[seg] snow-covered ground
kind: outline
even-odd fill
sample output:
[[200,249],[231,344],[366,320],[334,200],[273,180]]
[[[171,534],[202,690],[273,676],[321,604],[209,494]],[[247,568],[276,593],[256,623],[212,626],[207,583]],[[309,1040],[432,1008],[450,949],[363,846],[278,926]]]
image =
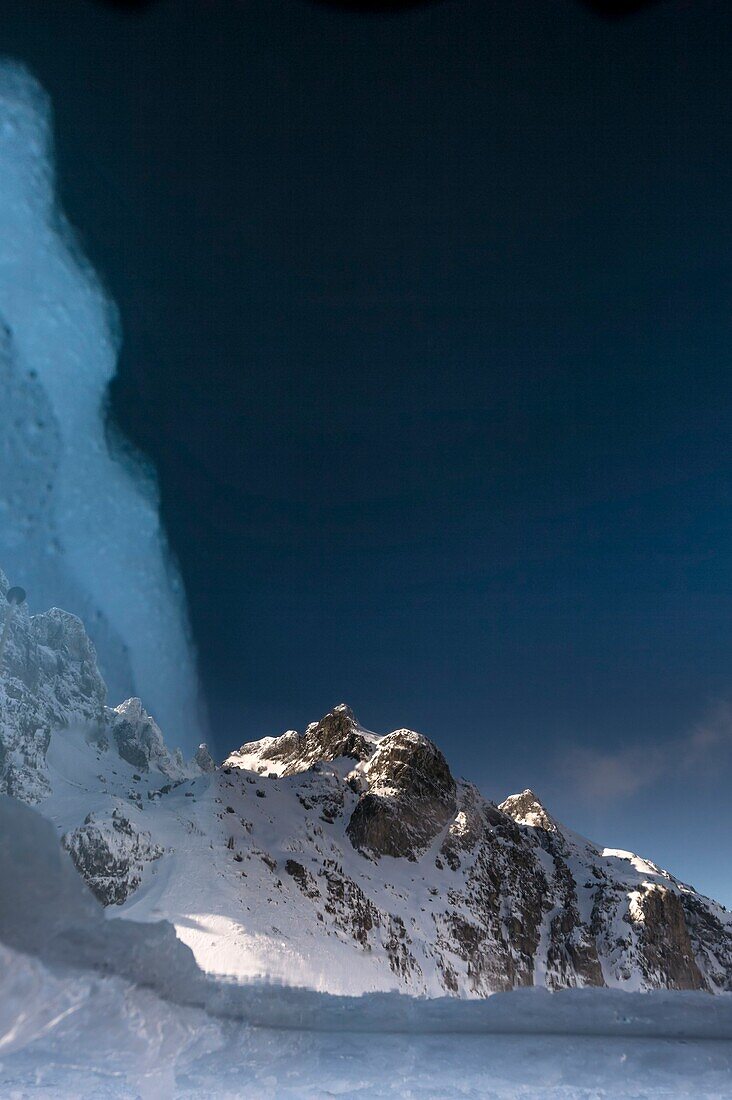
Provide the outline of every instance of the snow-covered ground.
[[[342,1023],[347,1030],[318,1029],[317,1000],[310,1028],[258,1027],[167,1003],[152,992],[114,978],[83,974],[56,974],[37,960],[2,949],[0,953],[0,1095],[15,1100],[38,1097],[54,1100],[203,1098],[326,1097],[543,1097],[554,1098],[677,1097],[722,1098],[732,1096],[732,1040],[688,1039],[529,1034],[409,1033],[358,1030],[365,1022],[356,1003]],[[593,991],[568,1010],[586,1027],[596,1006],[599,1027],[604,1025],[603,991]],[[638,1020],[639,1029],[662,1022],[670,994],[646,994],[644,1016]],[[287,1019],[291,991],[279,989],[275,997]],[[443,1026],[450,1028],[453,1003],[443,1006]],[[511,994],[497,996],[510,1014]],[[690,1024],[696,1008],[689,1004]]]

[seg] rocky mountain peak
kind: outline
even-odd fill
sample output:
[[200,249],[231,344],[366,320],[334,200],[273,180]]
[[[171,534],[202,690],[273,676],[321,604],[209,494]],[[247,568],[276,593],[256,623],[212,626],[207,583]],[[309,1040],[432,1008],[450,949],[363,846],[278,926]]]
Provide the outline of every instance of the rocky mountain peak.
[[246,743],[228,757],[225,766],[242,767],[263,774],[294,775],[309,769],[319,762],[330,762],[340,758],[362,761],[370,758],[379,739],[361,727],[350,708],[340,703],[317,722],[311,723],[303,734],[290,730],[277,737],[266,737],[256,741]]
[[405,857],[412,861],[428,847],[454,814],[456,806],[456,784],[444,756],[431,740],[411,730],[401,729],[381,737],[364,730],[348,705],[339,704],[318,721],[309,725],[303,735],[290,730],[280,736],[247,743],[227,758],[224,765],[254,771],[261,775],[292,776],[340,759],[349,759],[357,764],[348,776],[349,786],[361,795],[347,826],[347,835],[356,849],[367,855]]
[[344,704],[339,704],[316,723],[312,723],[307,727],[304,740],[308,755],[319,760],[328,761],[343,757],[359,760],[366,760],[373,754],[375,738],[362,729],[350,708]]
[[554,832],[558,831],[558,823],[547,811],[537,795],[530,789],[525,789],[523,792],[510,796],[499,804],[499,809],[519,824]]

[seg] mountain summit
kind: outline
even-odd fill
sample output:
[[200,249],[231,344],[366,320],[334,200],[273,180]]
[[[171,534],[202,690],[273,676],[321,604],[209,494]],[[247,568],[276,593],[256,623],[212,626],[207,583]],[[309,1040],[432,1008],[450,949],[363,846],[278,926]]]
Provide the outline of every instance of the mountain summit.
[[419,995],[479,997],[520,986],[607,986],[630,990],[661,988],[732,991],[732,914],[645,859],[595,845],[559,823],[529,789],[496,805],[471,784],[454,778],[442,751],[424,735],[403,728],[381,736],[362,728],[350,708],[341,704],[305,730],[245,743],[217,767],[204,745],[189,763],[166,747],[163,735],[138,699],[111,708],[81,621],[56,609],[35,617],[22,608],[11,627],[0,685],[0,790],[35,806],[52,821],[71,860],[97,898],[129,920],[169,920],[205,970],[242,979],[268,978],[337,993],[398,989]]

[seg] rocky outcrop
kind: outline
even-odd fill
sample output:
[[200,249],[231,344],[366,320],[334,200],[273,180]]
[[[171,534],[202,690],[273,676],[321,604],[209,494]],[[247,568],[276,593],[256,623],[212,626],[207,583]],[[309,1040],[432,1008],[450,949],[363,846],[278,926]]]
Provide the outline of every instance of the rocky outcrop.
[[[0,793],[8,793],[28,803],[38,803],[48,791],[45,758],[52,730],[80,724],[93,728],[103,723],[107,690],[97,668],[95,652],[80,620],[64,611],[54,608],[42,614],[32,616],[24,605],[16,609],[10,625],[0,678]],[[3,620],[9,609],[4,598],[9,586],[6,577],[0,572],[0,616]]]
[[210,753],[206,744],[203,743],[199,745],[193,758],[195,763],[202,773],[207,774],[215,771],[216,765]]
[[[80,619],[57,608],[33,616],[25,604],[14,610],[0,671],[0,790],[30,804],[41,802],[49,793],[46,756],[52,733],[83,728],[90,741],[99,746],[114,745],[120,757],[141,772],[158,771],[173,780],[205,770],[197,759],[186,765],[179,753],[170,753],[159,728],[138,699],[130,699],[114,708],[107,707],[107,690],[98,668],[95,650]],[[7,578],[0,570],[0,631],[8,608],[4,597],[9,587]],[[207,753],[200,756],[205,768],[215,767]]]
[[269,737],[246,743],[228,757],[224,766],[246,767],[261,774],[294,775],[307,770],[319,762],[329,762],[341,758],[357,761],[367,759],[372,755],[377,738],[361,728],[355,719],[352,710],[344,704],[339,704],[318,722],[310,724],[303,735],[291,730],[277,737]]
[[678,893],[660,883],[647,883],[631,894],[628,915],[633,924],[642,961],[642,970],[655,986],[679,989],[706,989],[707,985],[695,960],[681,899]]
[[679,897],[684,910],[684,917],[695,960],[705,976],[708,988],[714,991],[732,992],[732,922],[729,912],[709,899],[704,898],[688,887],[682,887]]
[[70,855],[75,866],[97,899],[105,906],[121,905],[140,885],[144,865],[163,856],[163,848],[153,843],[149,832],[139,829],[122,810],[116,809],[108,816],[89,813],[82,826],[62,836],[62,843]]
[[166,746],[162,733],[152,717],[145,711],[140,700],[132,697],[108,713],[108,727],[120,757],[139,771],[146,772],[153,768],[171,778],[182,778],[185,774],[185,767],[182,757],[170,753]]
[[499,810],[521,825],[543,830],[548,833],[557,833],[557,824],[531,789],[527,789],[519,794],[510,796],[499,805]]
[[431,844],[453,815],[456,807],[456,785],[443,755],[431,741],[419,734],[406,730],[398,730],[384,737],[362,771],[369,788],[361,796],[348,824],[347,833],[355,848],[379,856],[403,857],[412,861]]
[[303,739],[306,757],[310,761],[331,761],[341,758],[356,760],[366,760],[372,755],[374,746],[374,737],[362,729],[356,720],[351,709],[344,704],[340,704],[319,721],[308,726]]

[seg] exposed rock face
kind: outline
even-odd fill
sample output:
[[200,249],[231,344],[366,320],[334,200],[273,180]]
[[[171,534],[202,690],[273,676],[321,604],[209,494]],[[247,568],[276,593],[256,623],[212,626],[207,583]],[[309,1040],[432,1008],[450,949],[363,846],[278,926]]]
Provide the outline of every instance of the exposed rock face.
[[361,797],[350,819],[347,833],[354,847],[367,852],[415,861],[418,854],[429,846],[454,813],[456,805],[456,785],[443,754],[427,738],[407,730],[399,730],[384,737],[363,770],[369,788]]
[[373,737],[361,728],[349,707],[341,703],[319,721],[308,726],[303,740],[308,758],[313,761],[331,761],[342,757],[357,760],[366,760],[373,752]]
[[680,895],[684,916],[696,962],[705,977],[707,987],[714,991],[732,992],[732,920],[726,910],[690,889],[684,889]]
[[297,797],[302,809],[318,814],[320,821],[331,824],[343,814],[346,798],[346,789],[340,776],[331,771],[325,771],[316,763],[313,768],[302,774],[302,779],[298,782]]
[[62,843],[69,853],[75,866],[99,901],[105,906],[122,904],[140,885],[144,864],[163,856],[163,848],[153,843],[149,832],[137,828],[121,810],[115,809],[110,816],[88,815],[83,825],[62,837]]
[[[82,728],[91,742],[100,745],[114,744],[121,757],[142,772],[154,769],[174,780],[200,771],[196,761],[187,766],[167,749],[160,729],[144,709],[139,699],[130,699],[113,709],[106,706],[107,690],[97,666],[96,653],[80,619],[57,608],[32,616],[25,604],[14,611],[0,673],[0,793],[7,793],[30,804],[41,802],[49,792],[46,758],[52,732]],[[10,584],[0,570],[0,631],[8,607],[4,598]]]
[[[446,832],[435,863],[438,869],[443,867],[455,884],[447,892],[449,908],[433,917],[440,947],[447,963],[451,953],[459,959],[466,972],[468,990],[473,996],[533,984],[535,955],[538,950],[547,883],[543,872],[511,820],[484,801],[473,785],[459,784],[458,808]],[[453,963],[448,963],[446,978],[459,971]]]
[[108,718],[110,733],[116,744],[120,757],[141,772],[147,772],[152,766],[171,778],[180,778],[186,773],[182,757],[171,754],[166,747],[162,733],[152,717],[148,715],[139,699],[133,698],[126,701],[108,713]]
[[707,989],[706,983],[696,962],[680,896],[673,890],[654,882],[643,887],[631,900],[629,911],[631,918],[642,926],[639,938],[647,972],[654,975],[657,984],[679,989]]
[[[0,678],[0,793],[8,793],[29,803],[37,802],[49,791],[45,771],[45,756],[52,730],[78,723],[95,726],[103,720],[106,688],[97,668],[95,652],[79,618],[55,608],[41,615],[31,615],[24,605],[16,609],[9,632]],[[3,620],[8,608],[4,598],[9,586],[6,577],[0,571],[0,616]]]
[[215,763],[210,753],[206,744],[202,742],[199,746],[194,755],[194,761],[200,769],[202,773],[209,773],[214,771],[216,767]]

